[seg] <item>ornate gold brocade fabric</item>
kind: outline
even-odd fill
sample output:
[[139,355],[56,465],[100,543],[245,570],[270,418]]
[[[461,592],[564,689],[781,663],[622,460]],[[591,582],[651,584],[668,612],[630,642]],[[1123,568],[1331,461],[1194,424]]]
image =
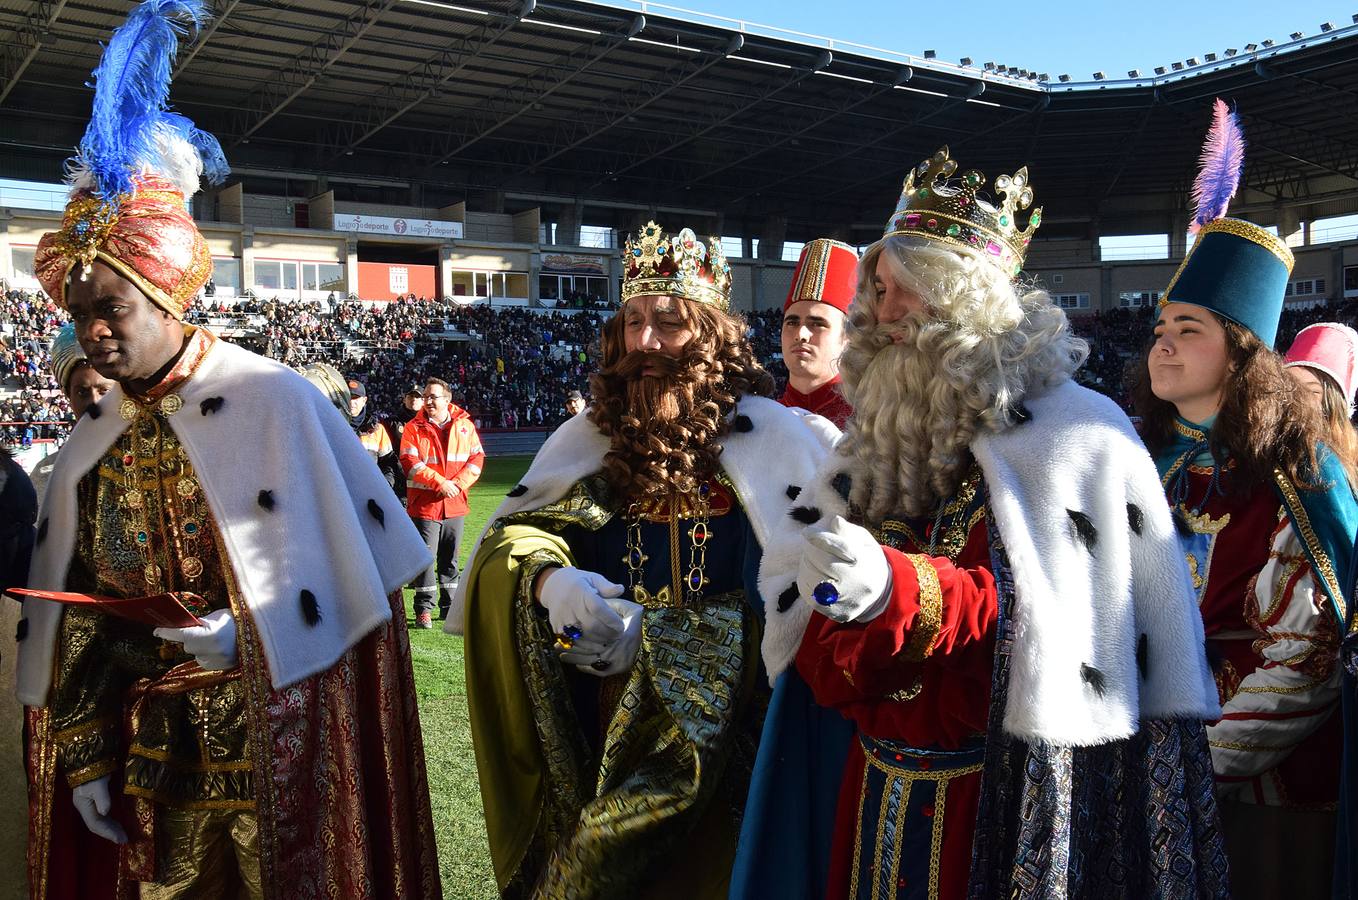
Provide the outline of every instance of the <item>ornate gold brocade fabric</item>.
[[[94,611],[68,608],[63,616],[51,712],[51,726],[60,765],[73,786],[114,771],[124,757],[124,792],[174,807],[206,809],[253,809],[252,773],[246,747],[245,698],[238,672],[205,672],[180,647],[152,636],[150,627]],[[132,425],[78,485],[79,531],[67,589],[128,598],[168,591],[189,591],[203,599],[203,611],[230,607],[228,576],[213,524],[192,467],[166,419],[177,407],[175,393],[162,392],[153,403],[125,402],[122,412]]]
[[[513,621],[521,665],[550,786],[533,845],[505,895],[543,898],[724,897],[760,722],[755,699],[759,630],[742,591],[708,594],[698,606],[648,605],[644,618],[642,645],[630,671],[598,682],[580,675],[585,688],[598,690],[598,719],[580,716],[574,703],[573,677],[556,657],[551,626],[531,597],[530,585],[543,566],[570,564],[542,551],[522,558]],[[572,524],[594,531],[611,519],[600,479],[585,479],[556,504],[504,520],[504,524],[529,524],[553,532]],[[676,866],[666,861],[680,840],[686,843]]]

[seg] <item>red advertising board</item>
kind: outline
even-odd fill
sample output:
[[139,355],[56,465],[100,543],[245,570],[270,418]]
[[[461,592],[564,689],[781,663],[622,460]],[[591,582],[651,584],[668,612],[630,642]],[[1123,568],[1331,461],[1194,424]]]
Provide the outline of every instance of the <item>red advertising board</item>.
[[358,297],[364,300],[393,300],[411,293],[424,298],[438,297],[436,267],[428,265],[404,264],[358,261]]

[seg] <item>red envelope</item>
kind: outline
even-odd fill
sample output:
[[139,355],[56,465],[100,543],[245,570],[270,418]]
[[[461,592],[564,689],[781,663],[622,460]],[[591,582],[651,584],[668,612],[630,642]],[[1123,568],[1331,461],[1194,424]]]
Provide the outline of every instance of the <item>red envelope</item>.
[[202,621],[185,607],[176,594],[170,592],[131,598],[121,598],[72,592],[47,591],[21,588],[8,588],[5,593],[21,597],[32,597],[89,609],[94,608],[109,614],[154,627],[170,627],[177,628],[203,625]]

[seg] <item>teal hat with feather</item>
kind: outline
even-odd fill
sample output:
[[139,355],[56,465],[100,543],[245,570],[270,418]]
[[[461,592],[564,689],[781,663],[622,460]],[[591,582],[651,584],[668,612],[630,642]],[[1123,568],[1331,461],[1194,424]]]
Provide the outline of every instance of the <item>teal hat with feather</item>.
[[1238,186],[1243,165],[1245,143],[1236,114],[1219,98],[1214,106],[1214,120],[1204,146],[1199,173],[1192,190],[1196,208],[1190,230],[1197,238],[1164,292],[1159,304],[1182,303],[1201,306],[1252,331],[1269,349],[1274,346],[1287,283],[1295,258],[1285,242],[1265,229],[1244,220],[1224,216]]

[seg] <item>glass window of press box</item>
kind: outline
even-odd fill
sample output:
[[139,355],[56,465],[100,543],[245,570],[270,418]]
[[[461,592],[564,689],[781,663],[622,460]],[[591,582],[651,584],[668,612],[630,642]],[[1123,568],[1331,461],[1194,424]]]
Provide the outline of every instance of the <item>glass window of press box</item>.
[[241,284],[241,264],[239,259],[234,257],[213,257],[213,271],[211,279],[206,290],[208,296],[219,298],[233,298],[238,296],[242,293]]
[[470,297],[520,301],[526,305],[528,298],[528,274],[524,272],[503,272],[453,271],[452,276],[452,288],[454,297]]
[[334,293],[342,295],[348,291],[343,264],[334,263],[257,259],[255,263],[254,288],[255,294],[291,298],[311,298]]
[[601,276],[542,274],[539,278],[539,299],[545,303],[568,307],[583,308],[608,303],[608,278]]
[[33,272],[33,267],[36,247],[11,246],[12,270],[16,286],[32,289],[39,286]]

